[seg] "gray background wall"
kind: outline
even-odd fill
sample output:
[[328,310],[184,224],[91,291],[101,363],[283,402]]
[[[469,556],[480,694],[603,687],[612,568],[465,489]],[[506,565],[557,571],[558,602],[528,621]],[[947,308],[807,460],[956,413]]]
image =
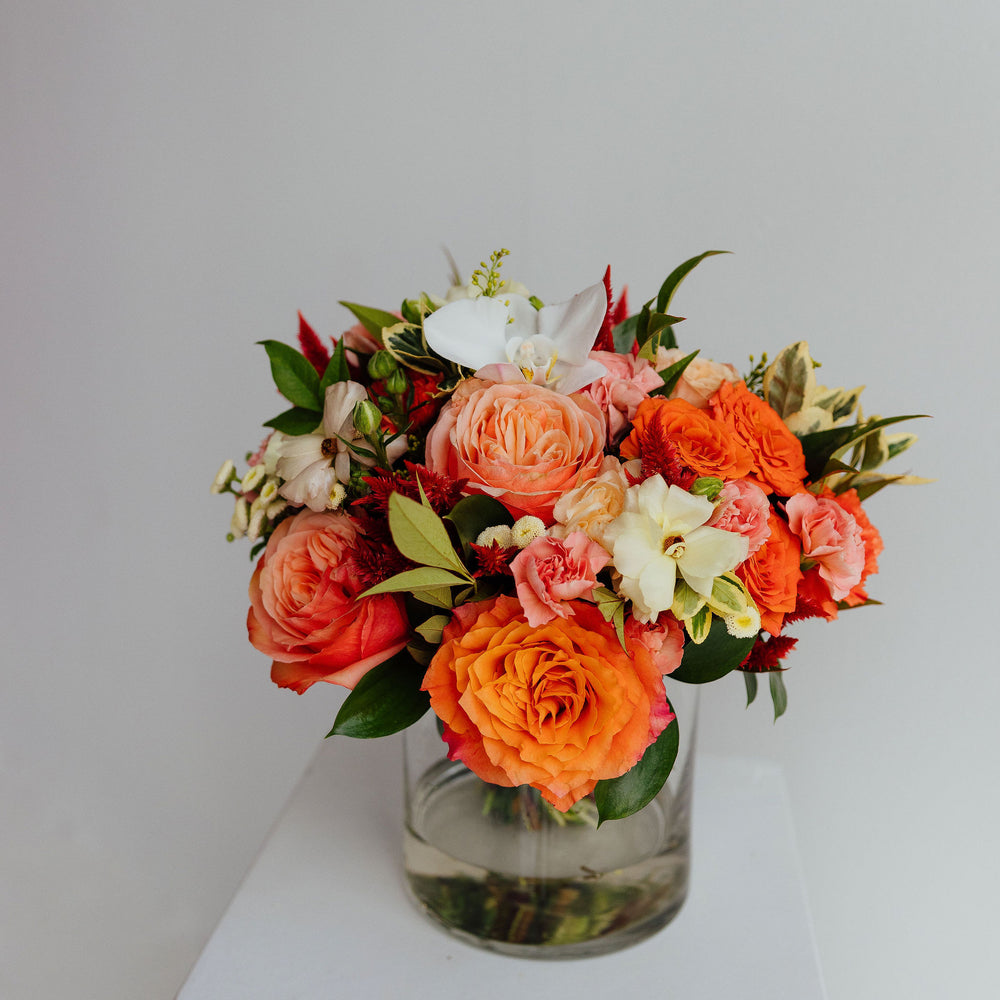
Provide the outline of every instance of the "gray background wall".
[[[702,749],[778,759],[787,776],[807,892],[832,1000],[987,996],[998,879],[996,764],[996,373],[1000,9],[992,2],[693,3],[266,3],[10,0],[0,4],[3,485],[0,707],[0,993],[5,997],[169,998],[177,989],[342,699],[332,687],[299,698],[269,686],[266,660],[245,644],[246,548],[224,544],[229,504],[207,493],[219,461],[255,447],[275,403],[259,339],[293,339],[297,308],[326,336],[349,325],[340,297],[393,308],[404,294],[446,286],[445,244],[467,270],[497,245],[515,251],[507,270],[551,302],[567,297],[611,267],[640,303],[678,261],[710,247],[736,251],[705,263],[679,293],[683,343],[742,366],[747,354],[807,338],[829,385],[864,383],[871,413],[932,412],[904,465],[937,484],[879,495],[868,507],[887,544],[872,591],[885,605],[798,627],[788,714],[774,727],[763,704],[746,713],[739,679],[719,683],[704,700]],[[746,929],[782,959],[767,927]]]

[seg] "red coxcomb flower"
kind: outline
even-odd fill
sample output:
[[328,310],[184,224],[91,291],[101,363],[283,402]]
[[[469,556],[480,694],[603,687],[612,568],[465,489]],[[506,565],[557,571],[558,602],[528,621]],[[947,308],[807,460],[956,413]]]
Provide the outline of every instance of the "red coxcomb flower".
[[331,356],[315,332],[299,311],[299,331],[298,338],[303,354],[321,376],[324,373]]
[[605,351],[614,351],[614,345],[612,333],[614,325],[613,314],[613,301],[610,265],[606,269],[603,279],[607,302],[605,315],[592,350]]
[[797,639],[786,636],[778,636],[765,640],[759,636],[750,652],[738,669],[746,672],[761,673],[784,669],[780,666],[780,662],[796,645]]
[[516,548],[504,548],[497,541],[488,546],[481,546],[471,542],[471,547],[476,556],[480,567],[473,574],[476,578],[485,575],[513,575],[510,565],[510,561],[520,550]]
[[638,445],[638,450],[641,457],[641,470],[638,478],[626,472],[632,486],[657,474],[661,475],[667,485],[677,485],[688,491],[697,477],[696,473],[684,464],[679,457],[677,445],[665,431],[660,413],[656,413],[646,424],[642,431]]

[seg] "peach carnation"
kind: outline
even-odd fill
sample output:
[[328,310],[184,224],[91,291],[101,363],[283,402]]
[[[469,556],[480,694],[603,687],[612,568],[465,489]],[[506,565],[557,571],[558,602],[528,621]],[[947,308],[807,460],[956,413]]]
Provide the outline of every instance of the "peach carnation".
[[272,534],[250,581],[250,606],[247,622],[250,641],[257,649],[273,658],[271,680],[300,694],[319,680],[352,688],[368,670],[405,647],[410,629],[398,595],[379,595],[359,600],[360,587],[353,553],[359,534],[355,521],[346,514],[304,511],[281,522]]
[[534,514],[550,525],[554,505],[561,495],[595,476],[602,462],[606,431],[604,416],[593,401],[579,394],[568,396],[532,383],[497,383],[469,378],[461,383],[427,435],[426,464],[433,471],[467,481],[466,491],[494,496],[516,517]]
[[853,588],[860,583],[865,561],[865,548],[860,527],[854,517],[832,497],[822,496],[818,497],[807,491],[791,497],[786,504],[789,527],[801,540],[803,556],[818,564],[819,574],[827,584],[833,599],[839,601],[847,597]]
[[613,628],[593,605],[577,602],[569,619],[557,618],[536,629],[529,625],[516,598],[505,596],[457,607],[423,681],[434,711],[442,721],[450,758],[461,760],[484,781],[508,787],[530,784],[561,812],[592,791],[599,780],[620,776],[636,764],[650,744],[674,718],[665,697],[661,675],[648,650],[638,642],[627,653],[619,643]]
[[863,508],[856,490],[851,489],[835,496],[836,502],[853,516],[860,529],[865,550],[865,559],[860,582],[852,588],[850,594],[843,600],[850,606],[859,606],[869,599],[865,584],[868,576],[878,572],[878,557],[882,552],[884,547],[881,535],[869,519]]
[[716,509],[706,525],[744,535],[749,541],[749,554],[756,552],[770,535],[769,519],[771,514],[771,507],[766,495],[760,487],[748,480],[739,479],[724,484],[716,503]]

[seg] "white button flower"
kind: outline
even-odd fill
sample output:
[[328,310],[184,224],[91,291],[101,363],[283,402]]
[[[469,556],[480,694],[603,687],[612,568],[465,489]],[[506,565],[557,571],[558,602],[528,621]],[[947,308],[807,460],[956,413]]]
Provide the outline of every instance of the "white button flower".
[[474,370],[479,377],[500,381],[523,380],[543,385],[565,394],[576,392],[608,373],[605,366],[589,357],[606,311],[607,299],[603,283],[589,287],[566,302],[536,309],[526,297],[501,290],[497,298],[485,295],[450,302],[425,318],[423,328],[428,345],[443,357]]
[[704,497],[690,494],[676,485],[668,486],[660,475],[656,475],[627,490],[626,509],[609,527],[606,538],[613,547],[613,565],[622,578],[618,591],[632,601],[636,618],[641,622],[650,621],[672,606],[678,573],[695,592],[710,598],[715,578],[734,569],[748,554],[748,539],[736,533],[704,526],[715,506]]

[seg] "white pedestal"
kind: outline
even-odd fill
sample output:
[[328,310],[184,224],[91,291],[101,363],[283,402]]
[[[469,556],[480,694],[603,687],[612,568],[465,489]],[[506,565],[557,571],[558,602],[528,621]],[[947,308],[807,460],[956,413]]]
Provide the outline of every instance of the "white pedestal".
[[423,919],[405,896],[401,863],[401,752],[398,738],[372,742],[334,738],[319,749],[179,995],[177,1000],[397,1000],[524,1000],[587,997],[591,1000],[618,1000],[622,993],[668,1000],[823,1000],[825,995],[802,886],[783,777],[778,767],[767,762],[702,756],[696,761],[692,877],[688,899],[678,918],[651,939],[613,955],[573,961],[535,961],[502,957],[459,943]]

